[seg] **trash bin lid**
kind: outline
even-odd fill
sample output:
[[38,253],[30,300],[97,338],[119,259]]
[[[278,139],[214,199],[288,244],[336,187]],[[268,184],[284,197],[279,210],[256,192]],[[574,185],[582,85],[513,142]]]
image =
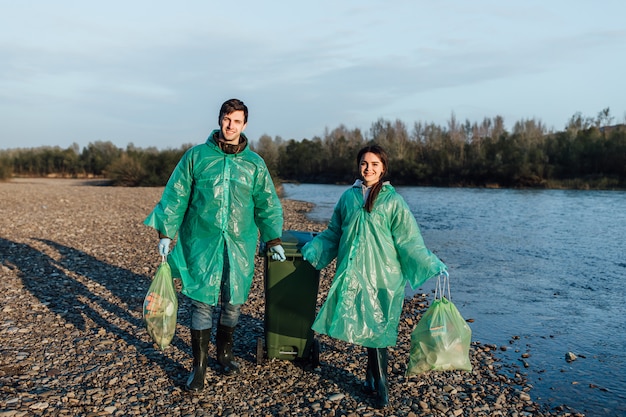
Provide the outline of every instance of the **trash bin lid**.
[[297,254],[301,254],[301,250],[304,245],[315,237],[318,234],[315,232],[304,231],[288,230],[284,230],[281,239],[283,248],[284,248],[286,256],[294,256]]
[[[316,232],[289,230],[284,230],[281,239],[281,243],[285,251],[285,255],[289,257],[301,256],[301,250],[304,245],[315,237],[315,236],[320,233]],[[259,256],[265,256],[269,255],[265,242],[260,242],[259,249]]]

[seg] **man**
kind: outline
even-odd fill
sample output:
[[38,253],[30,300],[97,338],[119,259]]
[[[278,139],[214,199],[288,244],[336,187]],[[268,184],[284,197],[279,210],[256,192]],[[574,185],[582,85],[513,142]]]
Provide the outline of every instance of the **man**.
[[234,330],[239,318],[241,305],[247,300],[254,273],[254,259],[259,232],[275,260],[286,260],[280,239],[283,225],[282,208],[271,178],[263,159],[249,148],[247,139],[243,132],[247,125],[248,107],[237,98],[223,102],[218,119],[220,128],[213,131],[205,143],[191,148],[184,154],[171,175],[160,201],[143,223],[159,231],[159,252],[163,257],[168,255],[172,239],[178,237],[169,259],[174,276],[182,279],[182,293],[191,298],[191,340],[193,356],[193,369],[186,384],[188,391],[203,390],[214,306],[219,303],[221,308],[216,337],[217,359],[220,370],[226,374],[238,373],[239,369],[232,352]]

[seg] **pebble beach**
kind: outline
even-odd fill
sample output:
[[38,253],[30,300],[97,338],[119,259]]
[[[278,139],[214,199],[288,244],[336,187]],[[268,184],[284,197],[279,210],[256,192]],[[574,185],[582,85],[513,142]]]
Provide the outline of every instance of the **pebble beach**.
[[[56,179],[14,179],[0,184],[0,417],[43,416],[339,416],[583,416],[564,405],[550,406],[533,401],[533,389],[520,370],[497,359],[498,347],[486,341],[472,340],[470,355],[473,371],[439,371],[406,377],[411,331],[428,306],[433,294],[418,294],[404,304],[397,345],[389,350],[390,406],[381,410],[374,409],[372,399],[361,390],[367,359],[365,349],[320,335],[320,367],[297,361],[270,359],[257,363],[257,341],[264,336],[264,259],[257,255],[255,280],[235,333],[234,353],[243,371],[239,375],[223,376],[216,372],[214,339],[209,346],[210,359],[205,390],[195,395],[183,389],[192,364],[189,325],[189,300],[180,295],[176,334],[171,345],[162,351],[151,341],[142,319],[142,302],[159,262],[156,233],[142,222],[160,198],[163,188],[130,188],[105,186],[96,180]],[[282,199],[286,230],[321,231],[326,225],[309,221],[306,216],[311,204]],[[321,271],[317,307],[324,301],[334,273],[333,265]]]

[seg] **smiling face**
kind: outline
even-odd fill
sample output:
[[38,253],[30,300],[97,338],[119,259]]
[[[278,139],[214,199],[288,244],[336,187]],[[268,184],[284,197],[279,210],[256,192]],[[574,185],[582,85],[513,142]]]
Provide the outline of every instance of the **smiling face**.
[[240,136],[247,124],[245,121],[245,115],[243,110],[237,110],[230,113],[223,115],[220,122],[221,126],[221,137],[223,141],[229,144],[235,145],[239,144]]
[[363,181],[366,186],[371,186],[377,183],[380,179],[384,173],[386,169],[382,161],[379,156],[371,152],[365,152],[361,158],[360,163],[360,174]]

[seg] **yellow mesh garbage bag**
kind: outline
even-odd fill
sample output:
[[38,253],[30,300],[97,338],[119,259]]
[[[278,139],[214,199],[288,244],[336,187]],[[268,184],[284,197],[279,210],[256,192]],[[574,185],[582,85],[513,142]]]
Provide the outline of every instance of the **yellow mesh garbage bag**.
[[167,348],[171,342],[175,333],[177,317],[178,303],[176,291],[174,285],[170,265],[164,260],[158,267],[143,303],[143,317],[148,333],[161,350]]
[[[469,356],[469,351],[471,340],[471,330],[454,304],[450,301],[448,276],[444,276],[442,281],[440,275],[435,292],[435,300],[421,318],[411,334],[411,345],[409,361],[406,372],[406,376],[416,375],[428,371],[459,370],[471,371],[472,367]],[[442,289],[447,285],[448,291],[448,299],[443,294]]]

